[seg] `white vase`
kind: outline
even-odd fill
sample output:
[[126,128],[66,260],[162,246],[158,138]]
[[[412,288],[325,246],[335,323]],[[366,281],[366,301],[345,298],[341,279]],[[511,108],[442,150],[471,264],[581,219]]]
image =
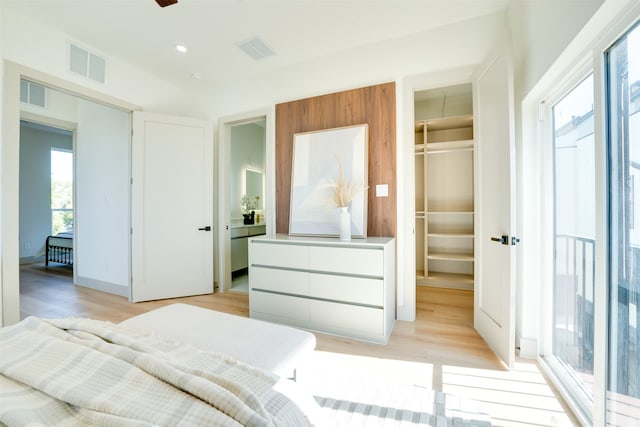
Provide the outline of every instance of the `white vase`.
[[347,207],[340,207],[340,240],[351,240],[351,220],[350,213]]

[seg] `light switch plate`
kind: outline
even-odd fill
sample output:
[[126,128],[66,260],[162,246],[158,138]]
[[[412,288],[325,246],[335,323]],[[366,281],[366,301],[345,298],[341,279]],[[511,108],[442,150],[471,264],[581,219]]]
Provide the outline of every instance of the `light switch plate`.
[[376,197],[388,197],[388,184],[377,184],[376,187]]

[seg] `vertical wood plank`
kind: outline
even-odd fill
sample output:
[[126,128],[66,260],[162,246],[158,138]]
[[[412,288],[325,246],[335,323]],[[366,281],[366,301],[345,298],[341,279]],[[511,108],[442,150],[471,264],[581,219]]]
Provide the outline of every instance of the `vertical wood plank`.
[[[281,233],[288,233],[289,229],[291,174],[292,168],[293,138],[295,133],[313,131],[362,124],[369,124],[368,207],[367,236],[396,236],[396,143],[395,82],[378,85],[284,103],[276,105],[276,232]],[[375,184],[387,184],[389,188],[389,197],[375,198]]]

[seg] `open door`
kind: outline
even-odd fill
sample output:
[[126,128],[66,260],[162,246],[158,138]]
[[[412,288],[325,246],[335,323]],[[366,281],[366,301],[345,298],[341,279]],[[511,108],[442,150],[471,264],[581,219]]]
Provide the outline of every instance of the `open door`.
[[130,300],[134,302],[210,293],[213,291],[213,125],[206,121],[133,112],[132,164],[132,279]]
[[474,128],[476,144],[475,169],[476,200],[475,237],[475,272],[476,284],[474,296],[474,327],[492,349],[509,367],[513,366],[515,354],[515,245],[517,241],[512,235],[515,229],[515,153],[513,85],[512,66],[507,40],[501,48],[482,65],[474,76],[473,86],[474,112]]

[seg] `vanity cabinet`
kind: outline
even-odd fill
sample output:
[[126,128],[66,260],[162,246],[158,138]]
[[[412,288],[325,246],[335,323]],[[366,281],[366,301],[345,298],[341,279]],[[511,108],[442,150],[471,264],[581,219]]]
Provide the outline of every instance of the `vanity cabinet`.
[[232,226],[230,235],[231,237],[231,271],[234,272],[248,267],[248,237],[259,235],[264,235],[266,231],[266,225],[248,225],[246,226]]
[[296,237],[280,234],[249,238],[249,298],[250,317],[377,343],[386,343],[395,323],[395,243],[393,238],[376,237],[343,241],[333,238]]

